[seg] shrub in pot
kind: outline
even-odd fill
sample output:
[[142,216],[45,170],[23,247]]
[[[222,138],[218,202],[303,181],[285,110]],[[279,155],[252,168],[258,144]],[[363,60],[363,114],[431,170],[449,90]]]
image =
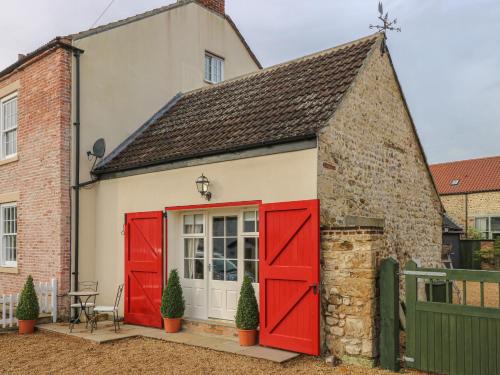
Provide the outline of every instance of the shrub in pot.
[[251,346],[256,344],[257,340],[257,329],[259,325],[259,313],[258,306],[253,287],[249,277],[245,275],[240,292],[240,297],[238,303],[236,317],[236,325],[239,330],[239,340],[241,346]]
[[178,273],[176,269],[175,269],[170,272],[166,288],[164,289],[162,297],[161,312],[164,319],[165,331],[168,333],[174,333],[179,331],[181,327],[181,320],[184,314],[185,306],[183,295]]
[[39,314],[39,304],[33,281],[33,278],[29,275],[20,296],[16,310],[16,317],[19,322],[19,334],[30,334],[34,332],[34,328]]

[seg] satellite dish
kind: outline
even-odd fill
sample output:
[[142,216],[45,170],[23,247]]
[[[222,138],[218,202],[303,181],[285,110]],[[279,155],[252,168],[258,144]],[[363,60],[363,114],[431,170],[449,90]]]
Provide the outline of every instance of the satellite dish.
[[94,143],[92,151],[92,155],[96,157],[97,158],[101,158],[104,156],[106,148],[105,140],[102,138],[100,138]]

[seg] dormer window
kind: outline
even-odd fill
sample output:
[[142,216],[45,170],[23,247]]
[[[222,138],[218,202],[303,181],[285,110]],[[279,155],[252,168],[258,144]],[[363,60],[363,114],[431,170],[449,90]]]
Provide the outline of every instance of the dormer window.
[[451,186],[458,186],[460,181],[459,179],[453,179],[451,182]]
[[207,52],[205,55],[205,81],[216,84],[224,80],[224,59],[220,57],[214,55]]

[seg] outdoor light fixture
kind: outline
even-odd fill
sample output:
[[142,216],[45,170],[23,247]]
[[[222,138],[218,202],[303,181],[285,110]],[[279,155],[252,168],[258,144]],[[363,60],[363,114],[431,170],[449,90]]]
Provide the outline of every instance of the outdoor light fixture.
[[209,190],[209,186],[210,182],[207,177],[206,177],[202,174],[201,176],[197,178],[196,183],[197,189],[198,191],[201,195],[203,197],[208,201],[210,201],[212,194]]

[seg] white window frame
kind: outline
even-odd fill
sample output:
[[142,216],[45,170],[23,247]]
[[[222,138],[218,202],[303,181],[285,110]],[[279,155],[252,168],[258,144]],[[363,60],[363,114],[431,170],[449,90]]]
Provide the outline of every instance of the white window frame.
[[[207,275],[207,270],[206,272],[207,264],[207,240],[206,242],[207,224],[206,216],[204,213],[196,212],[190,212],[182,214],[181,219],[181,233],[182,261],[182,278],[186,280],[205,280]],[[204,258],[198,258],[196,257],[192,258],[188,257],[187,259],[185,256],[185,239],[199,239],[203,242],[204,250]],[[189,278],[184,277],[186,273],[185,266],[185,260],[203,260],[203,279]],[[188,215],[193,217],[193,233],[185,233],[185,225],[184,227],[185,219]],[[194,228],[196,221],[196,216],[202,216],[203,230],[201,233],[194,233]]]
[[[17,136],[19,116],[18,117],[19,112],[18,105],[18,96],[17,91],[0,99],[0,160],[3,160],[15,157],[17,154],[18,144],[17,139],[18,141],[18,136]],[[4,104],[16,99],[16,123],[14,127],[8,129],[4,129],[5,124],[4,123]],[[6,151],[4,146],[4,142],[5,134],[12,131],[16,131],[15,142],[15,146],[16,152],[10,154],[6,154]]]
[[[495,235],[500,235],[500,231],[493,231],[492,228],[492,219],[496,218],[500,219],[500,214],[494,214],[490,215],[486,215],[478,216],[474,218],[474,228],[479,231],[484,237],[484,239],[493,239]],[[482,231],[477,225],[477,220],[486,220],[487,226],[486,231]]]
[[[242,211],[241,218],[241,224],[242,228],[241,235],[243,239],[243,252],[242,257],[243,265],[242,270],[243,268],[243,275],[245,275],[245,261],[252,261],[256,263],[257,279],[253,284],[258,286],[259,282],[260,269],[259,264],[259,253],[260,249],[259,242],[259,209],[246,209]],[[255,260],[245,259],[245,238],[256,238],[256,245],[257,257]],[[255,225],[256,227],[254,232],[245,232],[245,213],[249,212],[253,212],[255,215]]]
[[[221,83],[224,79],[224,66],[225,60],[221,57],[205,51],[204,64],[204,77],[205,81],[214,84]],[[220,72],[217,68],[217,64],[213,62],[220,63]]]
[[[4,267],[15,268],[17,267],[17,256],[18,258],[17,249],[18,251],[17,242],[17,232],[18,234],[17,225],[17,203],[13,202],[11,203],[0,204],[0,267]],[[9,233],[9,235],[15,236],[16,240],[16,261],[8,261],[4,259],[5,257],[3,245],[4,243],[4,208],[10,208],[15,206],[16,210],[16,233]]]

